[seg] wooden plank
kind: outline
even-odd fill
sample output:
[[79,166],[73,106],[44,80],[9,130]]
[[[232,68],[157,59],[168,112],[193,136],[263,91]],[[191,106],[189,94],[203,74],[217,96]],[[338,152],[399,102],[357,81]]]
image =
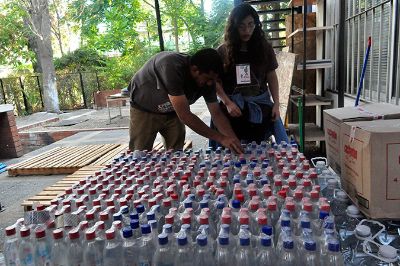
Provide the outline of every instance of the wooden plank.
[[100,165],[102,166],[112,162],[111,161],[115,158],[115,157],[121,153],[126,151],[128,148],[128,144],[121,144],[120,146],[110,151],[106,154],[101,157],[91,164],[92,165]]
[[37,155],[22,162],[18,163],[14,165],[9,166],[9,169],[13,169],[25,166],[35,162],[43,159],[49,157],[57,152],[60,148],[61,147],[56,147],[44,153]]
[[192,142],[191,140],[186,140],[184,145],[183,148],[184,151],[188,150],[188,149],[192,148],[193,143]]

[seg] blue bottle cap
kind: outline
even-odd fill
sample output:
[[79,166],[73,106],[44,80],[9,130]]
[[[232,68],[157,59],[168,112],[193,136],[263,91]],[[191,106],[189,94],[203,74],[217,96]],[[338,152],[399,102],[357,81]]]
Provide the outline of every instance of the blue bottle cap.
[[148,212],[146,216],[147,216],[147,221],[154,220],[155,220],[155,213],[151,211],[149,212]]
[[136,211],[140,214],[144,212],[145,210],[145,209],[144,205],[139,205],[136,207]]
[[133,212],[131,213],[130,214],[130,218],[131,220],[135,219],[138,220],[139,218],[139,214],[137,212]]
[[240,177],[234,177],[233,180],[233,184],[240,183]]
[[163,231],[164,231],[169,234],[173,232],[172,229],[173,229],[171,224],[164,224],[163,227]]
[[267,235],[271,236],[273,232],[273,230],[272,226],[268,225],[266,225],[262,227],[262,232]]
[[263,236],[261,239],[261,245],[263,246],[267,246],[265,247],[271,246],[272,243],[271,238],[270,236],[266,235],[267,236]]
[[334,241],[329,241],[328,244],[328,250],[332,252],[339,252],[340,250],[340,245],[338,241],[336,240],[332,240]]
[[151,232],[151,228],[149,224],[142,224],[141,226],[141,230],[142,234],[150,234]]
[[262,149],[257,149],[257,155],[261,155],[263,153]]
[[221,152],[221,149],[217,148],[215,152],[217,154],[221,154],[222,150]]
[[329,213],[325,211],[320,211],[319,215],[319,219],[324,220],[328,215],[329,217]]
[[185,210],[187,208],[192,208],[192,201],[187,201],[185,203],[184,201],[184,206]]
[[210,165],[214,168],[215,167],[219,167],[218,166],[217,162],[214,162]]
[[223,209],[225,206],[225,202],[221,201],[220,201],[216,203],[216,208],[219,209]]
[[230,167],[230,163],[228,162],[227,162],[223,164],[224,169],[225,168],[229,168]]
[[177,241],[178,245],[182,246],[186,245],[188,241],[186,236],[178,236]]
[[131,219],[130,225],[132,229],[138,229],[139,227],[139,220],[137,219]]
[[227,235],[223,235],[218,237],[218,241],[220,245],[229,245],[229,237]]
[[294,244],[293,240],[285,240],[283,243],[283,247],[286,249],[292,249],[294,248]]
[[121,213],[117,213],[113,214],[113,221],[122,221],[122,217]]
[[311,228],[311,225],[309,220],[302,220],[301,223],[301,228]]
[[205,167],[205,163],[203,162],[199,164],[199,168],[201,168]]
[[131,228],[129,227],[124,227],[122,231],[123,233],[123,237],[125,238],[129,238],[133,236],[133,232]]
[[190,194],[186,197],[192,201],[194,201],[196,198],[195,194]]
[[162,233],[158,235],[158,241],[159,245],[164,245],[168,244],[168,235],[164,233]]
[[241,166],[241,162],[239,161],[237,162],[235,162],[235,167],[240,168]]
[[246,178],[246,184],[248,185],[254,183],[254,180],[251,178]]
[[246,159],[245,158],[241,158],[240,161],[241,165],[247,164],[246,163]]
[[235,199],[236,200],[232,200],[232,207],[236,209],[240,209],[240,201]]
[[[253,161],[250,163],[250,168],[254,169],[257,165],[257,163]],[[256,160],[256,159],[255,158],[255,160]]]
[[206,208],[208,208],[208,200],[204,200],[200,201],[200,205],[199,203],[201,209]]
[[260,181],[261,185],[265,185],[269,183],[269,181],[267,177],[265,176],[263,176]]
[[250,238],[248,237],[243,237],[245,238],[240,238],[240,245],[243,246],[249,246],[250,244]]
[[316,249],[316,242],[314,241],[306,241],[304,244],[305,249],[308,251],[315,251]]
[[152,230],[156,230],[157,228],[157,221],[155,220],[149,220],[148,223],[152,229]]
[[207,244],[207,236],[204,234],[200,234],[196,237],[197,243],[200,246],[206,246]]
[[125,214],[129,213],[129,207],[128,206],[124,206],[122,207],[120,212],[123,214]]

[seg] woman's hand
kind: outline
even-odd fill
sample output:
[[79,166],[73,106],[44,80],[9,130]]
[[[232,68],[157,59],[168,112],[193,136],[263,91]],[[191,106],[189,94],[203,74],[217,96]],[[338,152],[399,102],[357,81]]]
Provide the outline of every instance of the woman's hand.
[[226,105],[225,103],[228,113],[233,117],[238,117],[242,115],[240,108],[232,101],[227,101]]
[[272,116],[272,121],[274,121],[280,118],[280,112],[279,103],[274,103],[274,104],[272,108],[272,113],[271,116],[272,114],[271,118]]

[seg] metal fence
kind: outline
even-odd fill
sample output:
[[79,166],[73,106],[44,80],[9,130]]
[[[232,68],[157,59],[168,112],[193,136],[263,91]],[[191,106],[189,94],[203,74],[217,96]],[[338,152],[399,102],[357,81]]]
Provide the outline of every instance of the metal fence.
[[[327,34],[327,47],[325,52],[327,56],[334,59],[335,65],[331,71],[326,73],[325,82],[325,87],[335,91],[338,87],[337,80],[339,60],[345,60],[346,70],[345,68],[346,79],[345,94],[351,96],[356,96],[358,86],[360,78],[369,35],[372,39],[372,44],[361,95],[361,99],[372,102],[387,102],[399,104],[400,81],[399,58],[400,47],[399,40],[400,31],[399,22],[399,0],[345,0],[345,36],[344,40],[338,40],[339,5],[339,1],[327,1],[327,24],[334,25],[334,31]],[[345,45],[345,58],[338,58],[336,53],[338,45]]]
[[[42,94],[42,78],[40,74],[28,75],[17,77],[0,78],[0,104],[14,104],[16,115],[24,115],[45,110],[44,109]],[[68,110],[93,107],[93,95],[95,91],[100,90],[99,78],[96,72],[79,72],[77,73],[73,73],[57,74],[57,89],[58,91],[60,110]]]

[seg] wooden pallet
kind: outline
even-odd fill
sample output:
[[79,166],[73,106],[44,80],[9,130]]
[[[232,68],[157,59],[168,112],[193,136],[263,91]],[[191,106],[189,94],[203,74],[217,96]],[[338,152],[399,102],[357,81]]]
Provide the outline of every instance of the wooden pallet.
[[29,159],[17,164],[8,167],[8,176],[27,175],[40,175],[63,174],[70,174],[91,163],[111,151],[120,147],[120,144],[102,144],[100,145],[92,145],[74,146],[58,147]]
[[119,147],[112,150],[103,155],[95,161],[89,165],[95,165],[104,166],[112,162],[113,159],[121,153],[125,152],[128,148],[128,144],[121,144]]
[[46,206],[50,206],[51,201],[59,196],[64,195],[66,189],[70,188],[75,184],[98,171],[104,167],[102,166],[87,166],[78,170],[72,174],[65,177],[65,178],[51,186],[46,188],[41,192],[23,201],[21,205],[24,207],[24,211],[28,211],[32,210],[33,203],[40,204]]

